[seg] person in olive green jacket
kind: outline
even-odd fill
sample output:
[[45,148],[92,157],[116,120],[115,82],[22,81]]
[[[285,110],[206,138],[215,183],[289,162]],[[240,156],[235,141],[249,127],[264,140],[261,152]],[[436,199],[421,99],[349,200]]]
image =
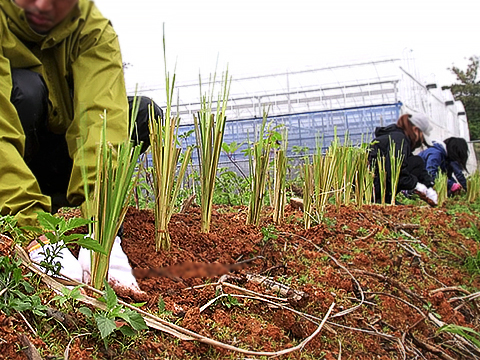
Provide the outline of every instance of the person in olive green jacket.
[[[126,93],[121,55],[117,36],[108,20],[103,17],[92,1],[86,0],[0,0],[0,81],[2,85],[0,89],[0,215],[15,215],[19,226],[36,225],[37,211],[55,212],[61,206],[79,206],[85,199],[81,168],[86,165],[89,189],[93,191],[96,163],[96,153],[103,124],[102,117],[106,109],[107,139],[114,146],[128,138],[129,102]],[[140,113],[136,121],[138,140],[144,142],[143,151],[148,145],[148,105],[152,103],[148,98],[141,98]],[[153,104],[156,117],[161,116],[161,109]]]

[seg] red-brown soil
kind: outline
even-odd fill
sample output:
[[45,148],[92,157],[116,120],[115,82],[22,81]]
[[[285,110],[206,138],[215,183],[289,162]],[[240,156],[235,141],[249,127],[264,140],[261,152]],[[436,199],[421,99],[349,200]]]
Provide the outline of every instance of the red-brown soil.
[[[443,322],[471,327],[478,331],[479,313],[475,303],[464,304],[455,298],[465,294],[449,287],[465,286],[465,291],[476,292],[480,287],[479,280],[465,271],[462,263],[467,256],[477,253],[478,243],[460,234],[457,230],[470,227],[472,221],[479,227],[477,216],[463,214],[454,217],[442,209],[406,206],[371,206],[358,210],[353,207],[332,207],[326,213],[321,224],[304,231],[301,212],[287,207],[284,224],[275,226],[266,212],[259,227],[246,224],[246,209],[218,207],[213,211],[210,233],[200,232],[201,216],[199,207],[190,208],[187,213],[173,215],[169,227],[172,243],[170,251],[156,251],[154,240],[154,217],[150,210],[129,209],[124,224],[124,237],[122,245],[136,274],[146,275],[138,279],[139,287],[148,294],[148,303],[142,308],[158,314],[159,299],[165,303],[165,310],[160,316],[183,327],[225,343],[255,351],[277,351],[296,345],[314,331],[318,326],[293,312],[256,301],[239,299],[237,304],[226,302],[213,304],[200,313],[200,308],[218,295],[219,287],[213,286],[193,287],[218,281],[219,276],[231,270],[228,282],[257,293],[274,296],[278,294],[264,285],[247,281],[246,274],[259,274],[283,283],[291,289],[290,296],[297,290],[302,297],[288,300],[287,306],[300,312],[312,315],[320,322],[333,302],[335,303],[328,325],[300,351],[279,358],[332,359],[452,359],[472,358],[473,354],[464,349],[463,355],[451,349],[460,347],[452,335],[435,332],[438,328],[432,321],[424,318],[430,311]],[[240,354],[196,342],[178,341],[172,336],[151,329],[131,341],[118,336],[111,344],[110,354],[101,351],[98,340],[91,336],[79,337],[72,342],[69,359],[111,358],[122,359],[173,359],[246,358]],[[33,336],[19,316],[7,317],[0,313],[0,358],[27,359],[19,349],[17,334],[25,332],[47,360],[54,351],[37,336]],[[64,348],[70,339],[59,326],[52,334]],[[234,270],[228,265],[256,258]],[[362,289],[366,302],[351,312],[347,311],[360,304]],[[221,290],[227,293],[241,294],[224,285]],[[77,313],[81,324],[86,321]],[[120,342],[129,348],[121,349]]]

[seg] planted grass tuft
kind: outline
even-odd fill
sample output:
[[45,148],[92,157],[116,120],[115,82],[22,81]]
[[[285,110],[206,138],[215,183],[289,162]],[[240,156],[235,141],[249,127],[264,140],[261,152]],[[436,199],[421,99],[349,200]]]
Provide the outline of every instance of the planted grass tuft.
[[202,220],[202,231],[208,233],[210,229],[211,217],[213,206],[213,198],[217,171],[219,159],[222,147],[226,118],[225,114],[229,95],[231,81],[228,77],[228,69],[223,77],[222,75],[222,88],[218,98],[216,109],[216,118],[213,112],[213,96],[215,85],[216,73],[210,81],[211,90],[209,95],[202,94],[201,78],[200,85],[201,109],[196,117],[194,114],[194,125],[197,144],[200,172]]
[[171,245],[170,235],[168,231],[168,225],[174,210],[176,201],[191,155],[192,148],[188,147],[183,155],[177,177],[176,175],[177,169],[182,149],[177,147],[179,140],[178,131],[180,119],[178,115],[174,117],[171,113],[172,107],[172,101],[175,82],[175,72],[170,82],[170,76],[167,70],[165,52],[165,36],[164,38],[164,54],[166,87],[167,105],[164,119],[154,119],[153,108],[151,110],[151,114],[149,124],[153,166],[152,168],[155,199],[155,226],[156,234],[155,238],[156,250],[169,250]]
[[115,239],[126,214],[129,202],[132,196],[134,185],[139,177],[133,177],[141,151],[141,145],[136,146],[128,139],[116,149],[106,141],[106,113],[103,118],[104,123],[97,160],[97,176],[92,204],[89,203],[89,196],[86,196],[87,208],[93,211],[94,225],[93,235],[103,249],[105,253],[91,252],[91,285],[97,289],[102,289],[104,281],[107,277],[110,260],[110,256]]

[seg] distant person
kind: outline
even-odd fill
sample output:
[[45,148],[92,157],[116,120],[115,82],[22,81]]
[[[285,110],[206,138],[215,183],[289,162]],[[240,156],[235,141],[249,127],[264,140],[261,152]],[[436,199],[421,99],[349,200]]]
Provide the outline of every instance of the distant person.
[[391,193],[391,181],[392,177],[390,161],[391,148],[391,144],[395,144],[395,149],[397,157],[402,156],[403,160],[400,171],[397,189],[397,193],[403,190],[414,190],[422,197],[433,204],[437,204],[438,200],[437,194],[433,188],[434,183],[430,175],[425,168],[425,164],[422,158],[411,153],[425,142],[424,135],[428,136],[431,130],[431,125],[427,116],[421,113],[417,113],[412,115],[408,114],[400,116],[396,123],[385,127],[377,127],[375,130],[375,137],[370,146],[369,159],[369,163],[375,168],[374,187],[374,196],[377,203],[381,203],[381,191],[379,173],[377,163],[378,155],[385,158],[386,180],[386,187],[385,202],[389,204],[396,195]]
[[[117,37],[109,21],[103,17],[91,0],[0,0],[0,26],[2,50],[0,54],[0,76],[2,87],[0,94],[0,155],[0,215],[14,215],[19,226],[38,225],[36,218],[39,211],[54,212],[60,207],[81,205],[85,199],[83,179],[81,171],[82,161],[87,170],[88,187],[92,194],[96,175],[96,157],[103,122],[102,117],[106,109],[107,141],[115,146],[125,141],[128,137],[130,107],[126,92],[120,48]],[[136,141],[143,141],[145,150],[149,143],[148,126],[148,107],[152,102],[146,98],[141,98],[134,136]],[[161,109],[154,103],[155,117],[161,116]]]
[[426,169],[435,181],[440,171],[446,174],[448,179],[447,186],[449,195],[453,195],[459,193],[462,189],[467,190],[467,182],[463,172],[466,171],[466,166],[469,154],[468,144],[465,139],[457,137],[451,137],[441,142],[433,142],[433,145],[419,153],[419,155],[424,161],[426,165]]

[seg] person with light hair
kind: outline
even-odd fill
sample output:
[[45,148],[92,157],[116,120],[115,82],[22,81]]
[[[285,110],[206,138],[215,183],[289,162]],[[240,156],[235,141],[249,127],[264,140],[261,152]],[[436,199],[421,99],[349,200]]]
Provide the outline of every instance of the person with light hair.
[[433,188],[434,183],[432,178],[425,168],[425,164],[422,158],[413,154],[414,150],[422,146],[425,142],[425,135],[429,135],[432,127],[428,118],[425,114],[419,113],[413,114],[405,114],[400,116],[396,124],[392,124],[385,127],[377,127],[375,130],[375,137],[370,145],[369,156],[369,163],[375,169],[374,186],[374,199],[377,203],[381,201],[381,189],[379,173],[379,169],[377,165],[377,160],[379,156],[385,159],[386,180],[385,199],[386,203],[390,203],[392,199],[397,194],[392,194],[391,189],[391,182],[392,178],[390,157],[394,145],[396,159],[402,159],[397,189],[397,193],[403,190],[413,190],[432,205],[436,205],[438,201],[438,196],[436,192]]

